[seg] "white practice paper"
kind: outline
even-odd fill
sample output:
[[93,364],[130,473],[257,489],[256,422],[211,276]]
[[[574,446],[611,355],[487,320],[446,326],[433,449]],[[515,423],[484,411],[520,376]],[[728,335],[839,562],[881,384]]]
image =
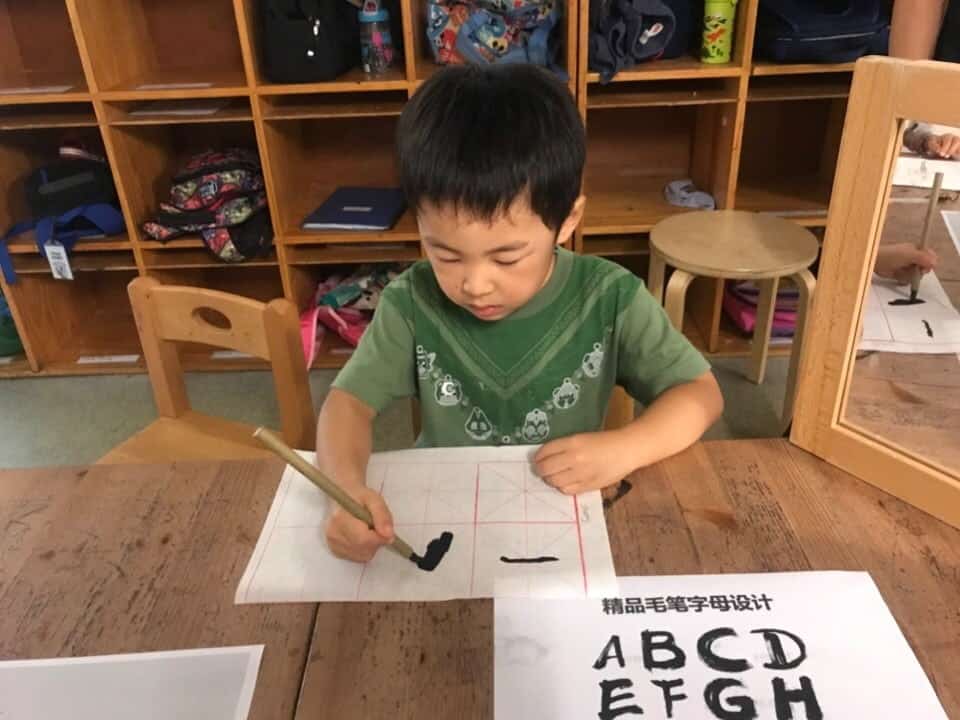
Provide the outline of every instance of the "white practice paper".
[[501,599],[495,601],[495,720],[581,720],[588,718],[628,720],[708,720],[735,718],[810,720],[948,720],[936,694],[868,573],[816,572],[808,573],[620,578],[620,594],[607,599],[546,601]]
[[0,718],[15,720],[129,720],[244,720],[248,717],[264,645],[85,657],[0,662]]
[[862,338],[858,349],[887,352],[939,354],[960,352],[960,315],[951,303],[934,272],[923,275],[917,298],[924,300],[922,304],[891,306],[893,301],[910,299],[910,285],[899,285],[893,281],[874,277],[867,294]]
[[941,214],[958,254],[960,254],[960,211],[941,211]]
[[[334,558],[325,542],[324,527],[331,500],[304,477],[287,466],[253,554],[236,593],[236,603],[327,601],[422,601],[499,596],[568,598],[606,595],[617,589],[600,492],[569,497],[544,484],[534,473],[530,460],[536,448],[518,446],[411,450],[372,455],[368,468],[368,485],[382,493],[392,513],[397,534],[422,555],[430,541],[449,530],[454,536],[449,552],[433,572],[424,571],[385,547],[366,565]],[[500,559],[552,557],[557,559],[536,563],[507,563]]]

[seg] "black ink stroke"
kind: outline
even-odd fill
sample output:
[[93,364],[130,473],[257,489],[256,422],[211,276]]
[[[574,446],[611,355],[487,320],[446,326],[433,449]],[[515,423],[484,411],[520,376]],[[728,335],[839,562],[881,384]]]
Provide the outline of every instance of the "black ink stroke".
[[632,485],[628,480],[624,479],[618,484],[616,492],[612,497],[604,498],[602,503],[604,508],[608,509],[628,493],[632,490]]
[[922,319],[922,322],[925,328],[927,336],[932,339],[934,336],[933,330],[928,321]]
[[892,306],[908,306],[920,304],[924,304],[926,302],[924,300],[917,298],[900,298],[902,299],[891,300],[888,304]]
[[425,555],[422,557],[415,553],[409,558],[422,570],[430,572],[434,571],[448,551],[451,545],[453,538],[453,534],[449,532],[445,531],[437,538],[431,541],[428,545]]
[[523,563],[534,564],[548,562],[557,562],[559,558],[552,556],[544,556],[525,558],[509,558],[505,556],[501,556],[500,561],[504,563]]

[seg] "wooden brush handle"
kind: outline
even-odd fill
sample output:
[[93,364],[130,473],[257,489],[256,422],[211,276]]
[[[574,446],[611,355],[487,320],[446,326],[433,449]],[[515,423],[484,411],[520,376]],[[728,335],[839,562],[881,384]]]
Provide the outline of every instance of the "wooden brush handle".
[[[943,178],[943,172],[937,172],[934,178],[927,210],[922,228],[918,249],[922,250],[927,247],[929,238],[933,225],[933,221],[936,214]],[[911,280],[911,287],[914,291],[918,290],[922,274],[918,268],[914,268]]]
[[[373,529],[374,525],[372,515],[366,507],[357,501],[317,468],[288,446],[274,433],[261,426],[254,433],[254,437],[303,475],[354,517]],[[415,554],[411,547],[396,535],[389,547],[409,560]]]

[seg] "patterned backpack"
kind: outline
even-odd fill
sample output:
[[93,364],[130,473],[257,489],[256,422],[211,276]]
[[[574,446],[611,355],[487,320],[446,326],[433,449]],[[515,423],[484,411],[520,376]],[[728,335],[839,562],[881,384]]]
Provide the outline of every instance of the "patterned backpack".
[[429,0],[427,36],[436,61],[440,65],[458,64],[532,63],[549,68],[560,74],[566,74],[555,63],[557,52],[557,40],[553,31],[560,18],[559,4],[553,0]]
[[144,224],[143,229],[148,236],[162,242],[190,233],[200,233],[207,248],[223,262],[241,262],[250,258],[266,255],[272,246],[273,234],[268,212],[264,181],[257,153],[243,149],[229,149],[221,152],[207,151],[191,157],[180,172],[173,178],[169,202],[162,203],[155,219]]

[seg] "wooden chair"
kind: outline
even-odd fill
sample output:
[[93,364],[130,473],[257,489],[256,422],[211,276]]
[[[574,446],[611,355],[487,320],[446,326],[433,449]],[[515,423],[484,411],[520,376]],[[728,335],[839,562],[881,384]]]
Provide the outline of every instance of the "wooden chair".
[[138,277],[129,284],[128,290],[159,415],[157,420],[100,459],[98,463],[145,463],[178,460],[273,457],[252,435],[252,426],[192,411],[187,397],[178,344],[197,343],[235,350],[270,361],[282,423],[282,435],[286,443],[299,449],[313,449],[315,445],[315,416],[300,337],[298,315],[295,307],[289,300],[277,299],[265,304],[254,300],[222,292],[198,288],[163,285],[153,278]]

